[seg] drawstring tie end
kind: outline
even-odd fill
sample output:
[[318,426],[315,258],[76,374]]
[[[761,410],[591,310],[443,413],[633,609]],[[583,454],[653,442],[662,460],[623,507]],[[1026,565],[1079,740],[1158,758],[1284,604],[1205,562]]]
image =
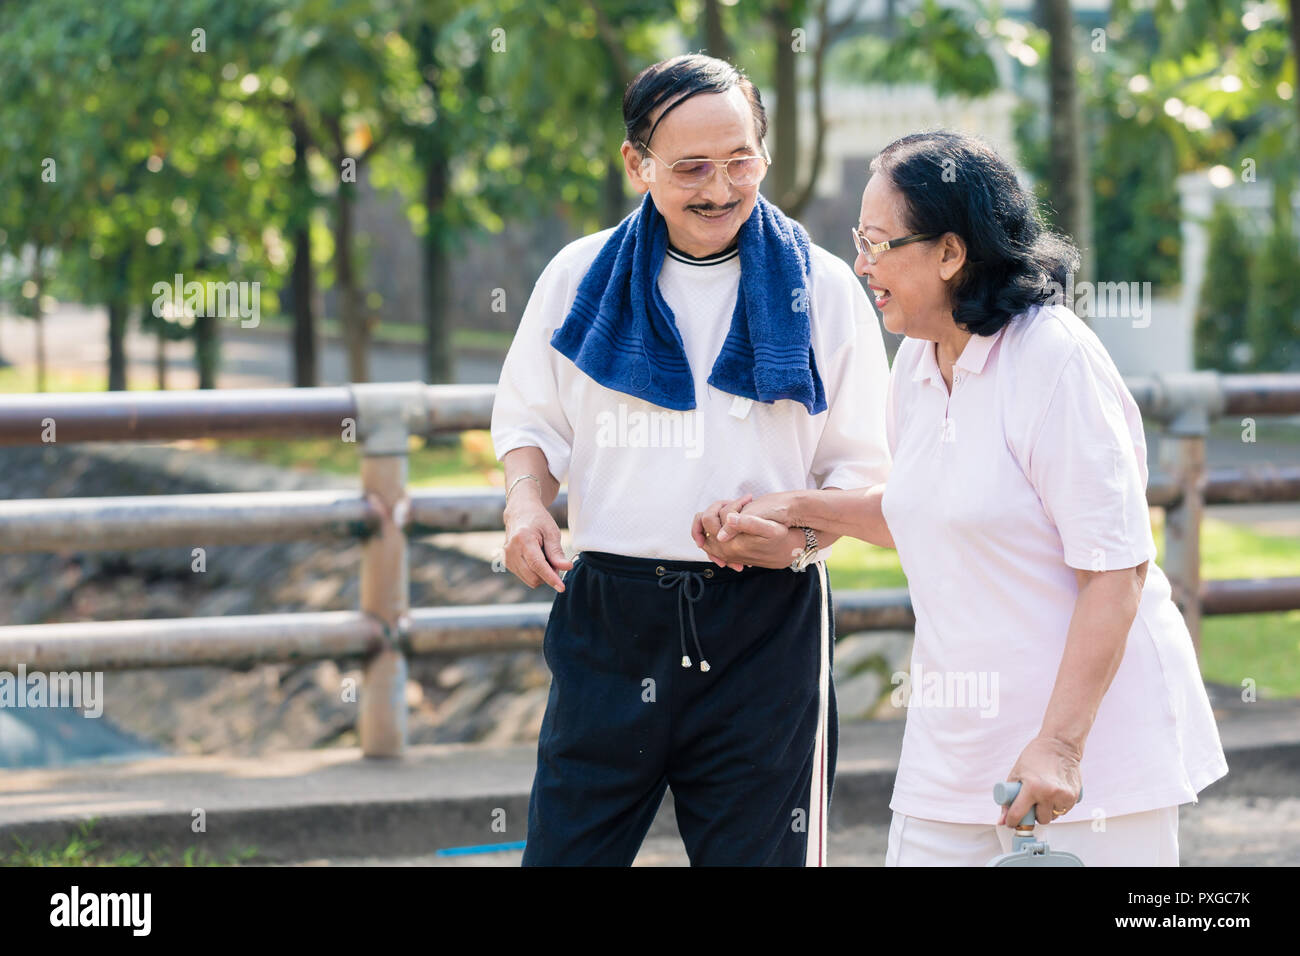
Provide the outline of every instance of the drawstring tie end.
[[705,659],[701,648],[694,615],[694,605],[703,595],[705,578],[713,576],[712,569],[706,569],[703,573],[683,570],[670,572],[661,565],[655,568],[659,587],[666,589],[678,587],[678,607],[679,629],[682,655],[680,664],[684,668],[689,668],[693,665],[686,649],[686,624],[689,620],[691,634],[700,658],[700,670],[707,673],[710,669],[710,664]]

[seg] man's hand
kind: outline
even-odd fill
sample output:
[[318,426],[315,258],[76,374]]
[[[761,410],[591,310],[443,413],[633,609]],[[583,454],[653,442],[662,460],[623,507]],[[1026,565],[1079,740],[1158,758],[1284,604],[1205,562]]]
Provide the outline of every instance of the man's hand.
[[504,514],[506,532],[505,561],[507,569],[532,589],[544,582],[560,593],[565,590],[558,571],[572,569],[573,563],[564,556],[558,525],[542,502],[534,482],[524,481],[515,488]]
[[715,564],[740,570],[749,565],[771,568],[780,568],[789,566],[794,556],[802,551],[804,544],[803,534],[775,522],[758,519],[750,525],[753,530],[738,534],[734,529],[720,537],[729,515],[738,514],[752,499],[751,494],[732,501],[717,501],[695,516],[692,527],[692,538]]

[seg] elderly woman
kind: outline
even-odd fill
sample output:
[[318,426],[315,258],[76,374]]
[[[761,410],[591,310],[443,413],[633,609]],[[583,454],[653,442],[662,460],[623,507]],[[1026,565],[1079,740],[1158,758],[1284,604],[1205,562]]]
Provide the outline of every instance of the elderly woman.
[[[906,728],[893,796],[887,865],[979,865],[1011,847],[1011,826],[1035,806],[1038,824],[1056,823],[1036,836],[1092,865],[1178,865],[1177,808],[1228,770],[1189,634],[1155,558],[1146,499],[1146,450],[1139,410],[1098,337],[1058,299],[1076,257],[1071,244],[1039,226],[1034,202],[1009,165],[980,140],[938,131],[907,136],[889,145],[872,163],[854,235],[857,273],[866,278],[886,329],[905,336],[891,370],[886,429],[894,463],[887,484],[856,490],[798,490],[718,503],[696,517],[695,540],[717,563],[740,565],[759,539],[804,526],[825,537],[846,535],[897,548],[917,617]],[[990,797],[998,780],[1022,781],[1019,798],[1000,812]]]

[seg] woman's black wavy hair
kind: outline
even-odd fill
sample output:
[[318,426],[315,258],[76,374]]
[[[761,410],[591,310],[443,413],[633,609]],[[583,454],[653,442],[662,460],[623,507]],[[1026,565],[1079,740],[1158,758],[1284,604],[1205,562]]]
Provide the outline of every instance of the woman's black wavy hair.
[[869,166],[872,173],[886,176],[903,198],[902,218],[909,233],[954,233],[966,243],[967,258],[953,293],[953,319],[965,330],[980,336],[991,336],[1032,305],[1058,297],[1066,284],[1066,275],[1079,267],[1078,251],[1069,239],[1044,228],[1034,195],[1020,184],[1012,167],[988,145],[972,135],[940,130],[907,135],[887,145]]

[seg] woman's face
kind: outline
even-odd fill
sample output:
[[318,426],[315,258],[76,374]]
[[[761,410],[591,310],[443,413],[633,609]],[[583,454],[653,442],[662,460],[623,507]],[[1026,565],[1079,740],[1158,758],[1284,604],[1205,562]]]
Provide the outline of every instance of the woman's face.
[[[952,302],[949,290],[950,281],[964,261],[964,247],[953,234],[939,238],[911,243],[879,253],[875,264],[871,264],[864,255],[858,254],[854,267],[857,274],[867,279],[873,301],[886,329],[892,333],[936,341],[953,331]],[[885,175],[878,173],[871,176],[864,190],[858,227],[869,240],[876,243],[905,237],[913,232],[903,219],[904,198]]]

